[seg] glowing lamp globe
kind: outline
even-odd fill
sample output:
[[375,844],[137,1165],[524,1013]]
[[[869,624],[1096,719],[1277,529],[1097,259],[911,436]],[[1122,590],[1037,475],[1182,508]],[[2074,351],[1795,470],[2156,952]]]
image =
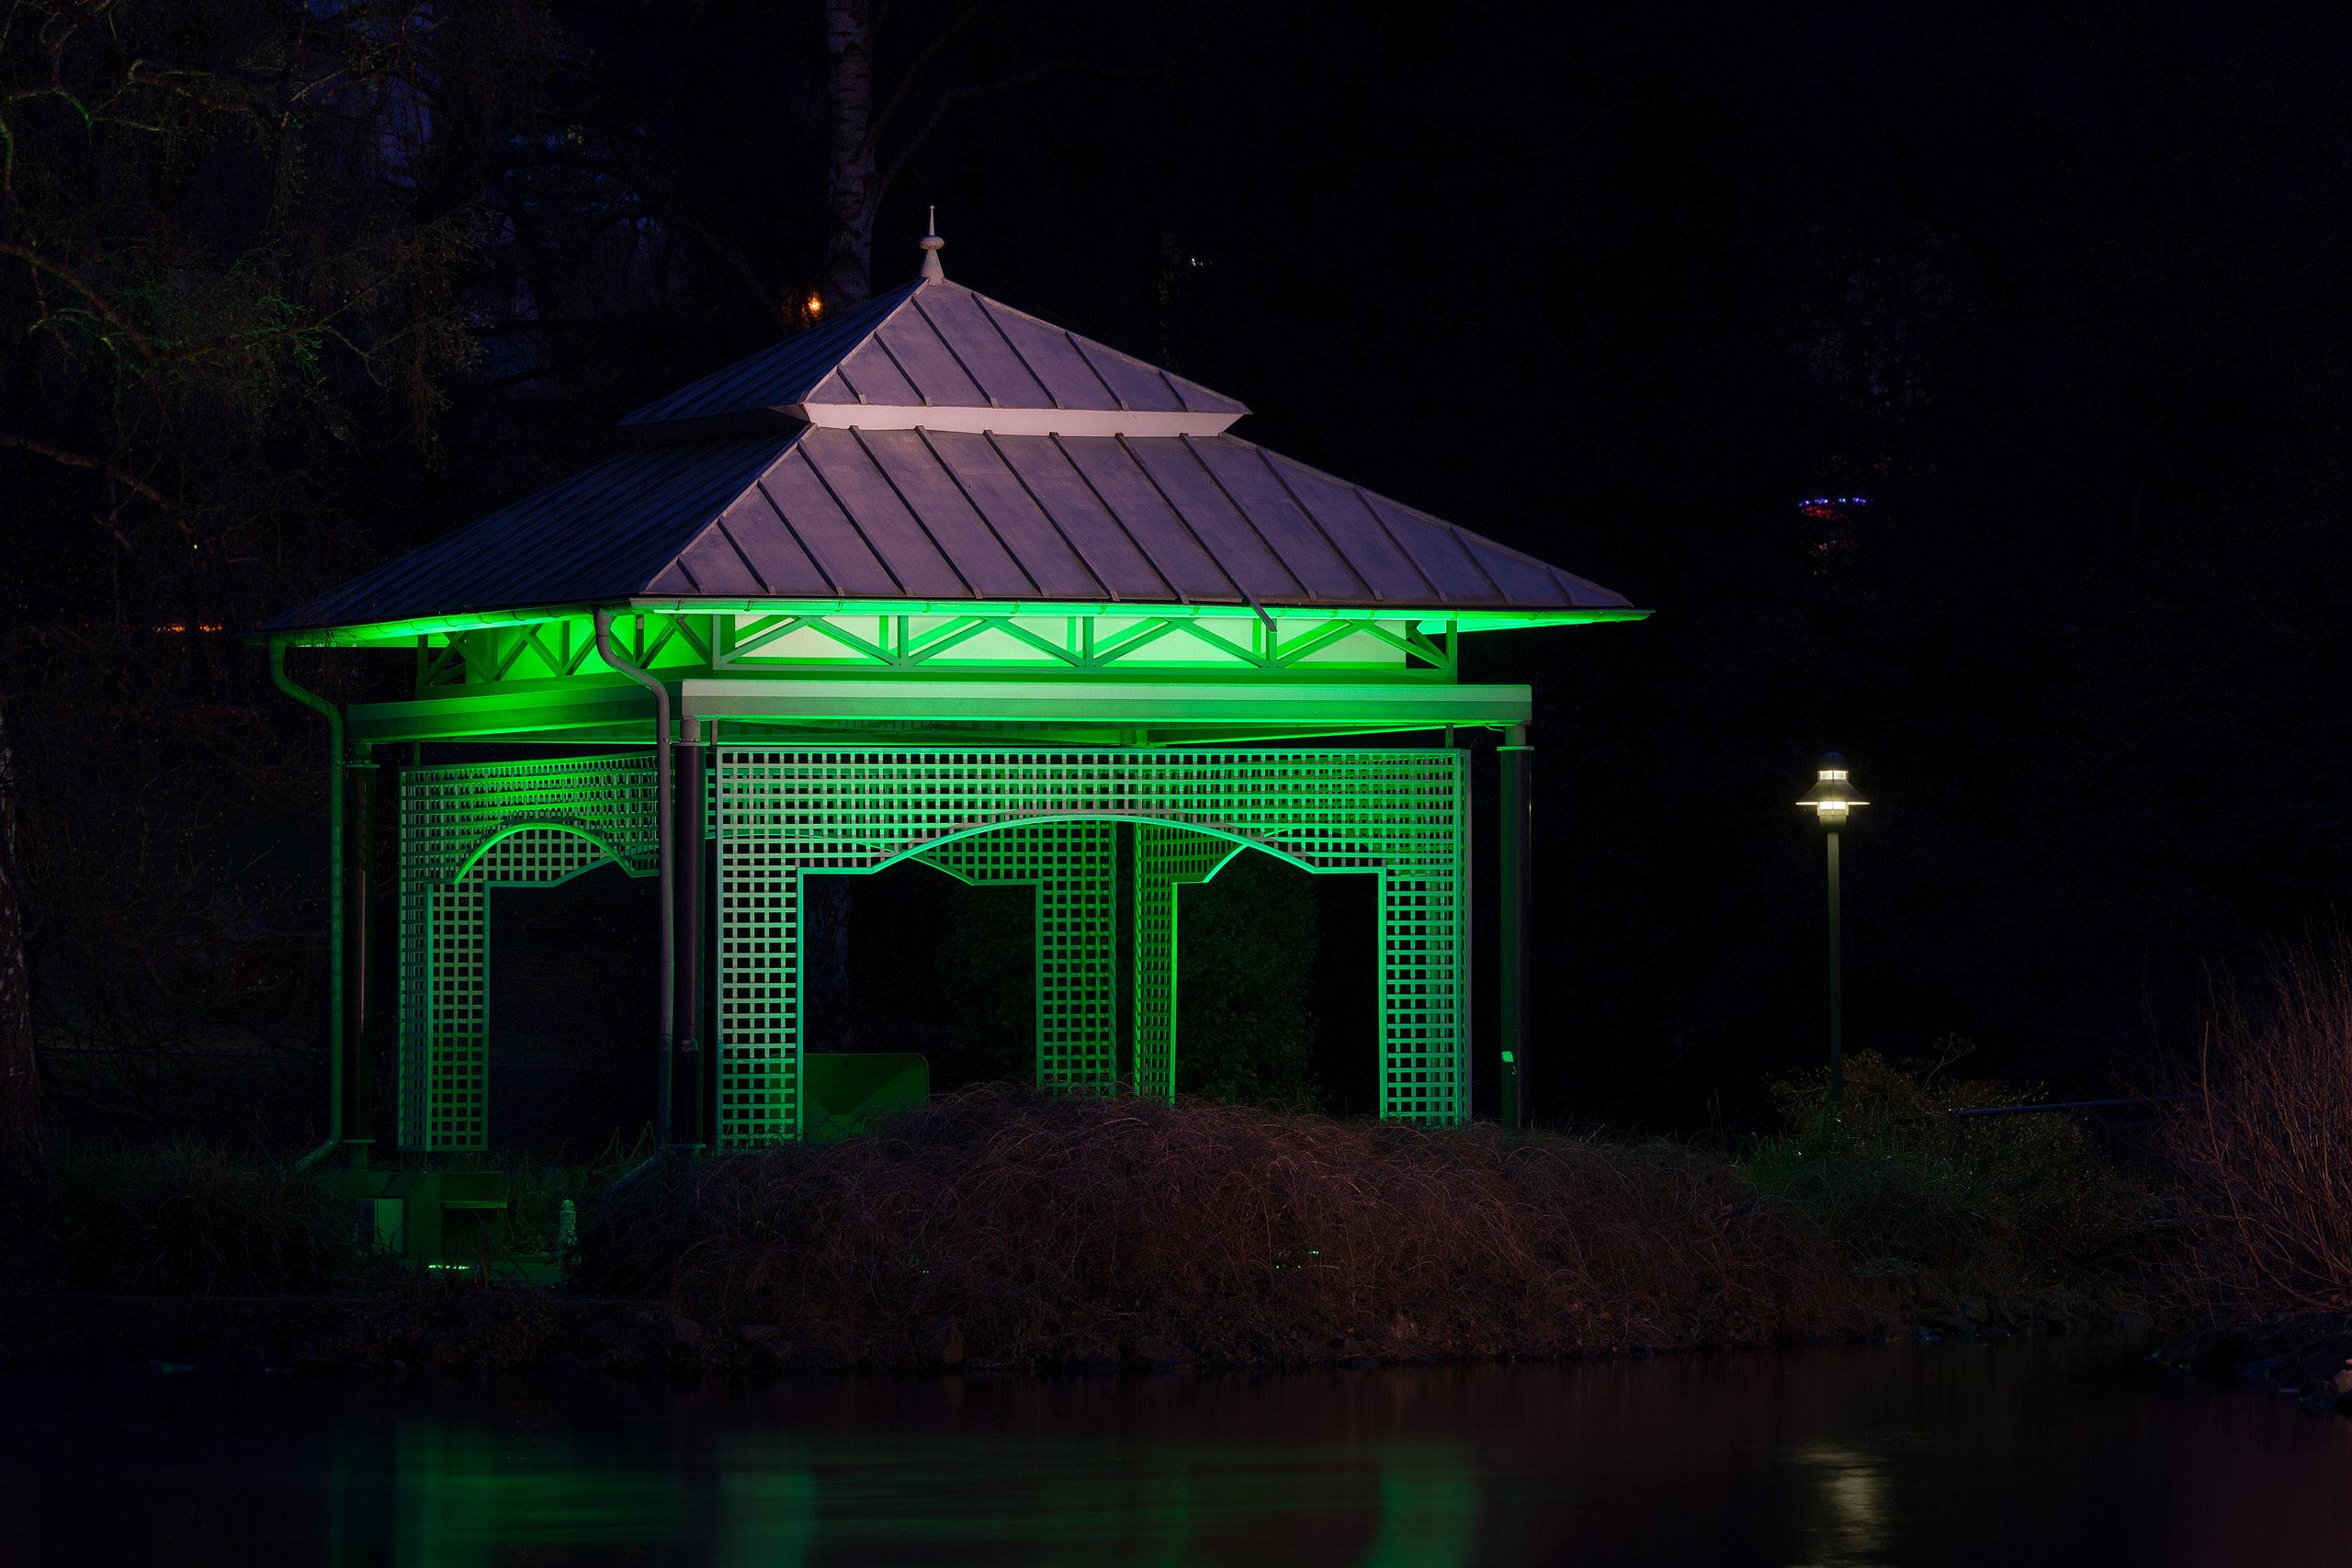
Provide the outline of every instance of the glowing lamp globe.
[[1819,823],[1826,829],[1843,827],[1851,807],[1869,804],[1854,792],[1849,781],[1845,758],[1834,751],[1819,759],[1817,783],[1795,804],[1817,810]]

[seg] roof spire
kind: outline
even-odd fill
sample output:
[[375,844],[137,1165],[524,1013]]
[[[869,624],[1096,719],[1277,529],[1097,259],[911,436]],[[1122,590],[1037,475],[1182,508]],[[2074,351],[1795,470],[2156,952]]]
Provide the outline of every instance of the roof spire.
[[938,254],[945,243],[936,232],[936,205],[929,209],[931,231],[921,238],[919,245],[925,254],[921,272],[921,277],[923,282],[944,281],[944,274]]

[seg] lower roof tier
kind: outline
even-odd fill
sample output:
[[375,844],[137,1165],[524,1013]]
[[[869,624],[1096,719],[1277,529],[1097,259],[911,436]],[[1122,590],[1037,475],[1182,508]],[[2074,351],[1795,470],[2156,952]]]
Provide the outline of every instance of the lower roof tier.
[[1086,614],[1165,612],[1267,616],[1352,611],[1464,629],[1639,617],[1624,597],[1511,548],[1230,435],[1103,436],[808,427],[787,433],[633,448],[273,619],[261,629],[292,643],[354,644],[552,618],[587,604],[664,606],[677,611]]

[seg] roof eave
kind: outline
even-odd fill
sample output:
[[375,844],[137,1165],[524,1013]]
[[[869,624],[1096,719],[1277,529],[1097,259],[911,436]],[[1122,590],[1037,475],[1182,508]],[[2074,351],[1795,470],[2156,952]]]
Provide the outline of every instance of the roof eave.
[[1256,619],[1261,615],[1282,622],[1410,621],[1422,632],[1479,631],[1639,621],[1654,612],[1627,605],[1554,607],[1402,605],[1391,604],[1171,604],[1123,601],[1014,601],[702,597],[638,595],[605,600],[307,626],[267,624],[247,639],[257,644],[275,640],[303,647],[386,646],[478,630],[540,624],[591,613],[597,604],[662,614],[970,615],[974,616],[1111,616],[1174,619]]

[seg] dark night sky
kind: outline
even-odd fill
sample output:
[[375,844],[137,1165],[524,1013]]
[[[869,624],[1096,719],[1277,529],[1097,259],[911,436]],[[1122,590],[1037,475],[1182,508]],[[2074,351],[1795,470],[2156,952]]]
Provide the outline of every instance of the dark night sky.
[[[2345,314],[2352,20],[2318,5],[1676,4],[1420,6],[1221,0],[1119,7],[999,0],[926,59],[901,126],[939,115],[894,182],[876,229],[876,283],[911,274],[926,205],[936,203],[951,276],[1250,401],[1240,434],[1551,559],[1657,611],[1647,623],[1487,638],[1473,674],[1537,684],[1544,1113],[1666,1128],[1758,1122],[1765,1082],[1822,1051],[1821,846],[1791,805],[1823,750],[1844,750],[1872,803],[1849,840],[1849,1044],[1908,1056],[1953,1033],[1981,1043],[1973,1067],[2095,1093],[2190,1040],[2203,987],[2335,916],[2346,866],[2345,419],[2352,396]],[[602,457],[627,408],[775,339],[770,299],[803,296],[822,270],[824,53],[816,6],[582,0],[549,11],[562,58],[502,98],[527,129],[451,154],[437,177],[504,223],[466,294],[492,352],[453,391],[432,462],[379,450],[325,480],[353,540],[332,563],[342,576]],[[899,0],[882,32],[884,94],[966,7]],[[651,282],[628,250],[650,231],[671,261]],[[1868,500],[1818,515],[1799,503],[1823,494]]]
[[[2096,1093],[2186,1039],[2204,985],[2333,914],[2346,871],[2339,682],[2347,567],[2342,516],[2346,24],[2305,6],[1659,6],[1427,8],[1290,6],[1197,11],[1183,63],[1150,93],[1092,81],[994,104],[943,132],[903,180],[900,229],[938,200],[956,276],[1095,331],[1251,402],[1246,434],[1594,577],[1658,612],[1646,625],[1505,636],[1484,644],[1484,673],[1539,686],[1543,1098],[1550,1113],[1678,1125],[1756,1117],[1766,1077],[1819,1055],[1824,1025],[1820,845],[1790,806],[1820,750],[1844,750],[1873,802],[1849,840],[1849,1044],[1905,1056],[1955,1032],[1981,1043],[1976,1066]],[[1821,494],[1869,498],[1826,519],[1798,505]]]

